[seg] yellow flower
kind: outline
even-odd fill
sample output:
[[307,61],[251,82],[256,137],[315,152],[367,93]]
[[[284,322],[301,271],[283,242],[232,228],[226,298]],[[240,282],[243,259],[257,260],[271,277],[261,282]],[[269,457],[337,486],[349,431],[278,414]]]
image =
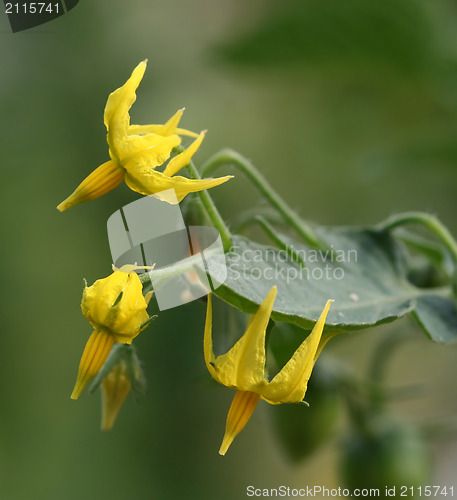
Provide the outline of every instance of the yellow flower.
[[118,413],[124,402],[131,390],[131,384],[126,365],[124,361],[118,362],[103,380],[101,384],[102,398],[102,419],[101,428],[106,431],[111,430],[113,426]]
[[[136,99],[136,90],[144,75],[147,61],[143,61],[134,70],[131,76],[123,86],[109,95],[104,114],[104,122],[107,129],[107,140],[111,159],[100,166],[87,177],[68,198],[57,207],[61,212],[77,204],[95,199],[107,193],[119,185],[123,179],[132,190],[145,195],[151,195],[169,189],[175,189],[177,201],[181,201],[187,194],[211,188],[227,181],[231,176],[213,179],[190,179],[175,175],[181,168],[187,165],[204,138],[205,132],[199,134],[177,127],[184,110],[180,110],[164,124],[154,125],[130,125],[129,111]],[[162,173],[154,169],[165,163],[170,157],[172,150],[181,143],[181,135],[193,136],[196,140],[185,150],[171,159]]]
[[329,300],[310,334],[297,349],[291,358],[277,375],[269,382],[265,377],[265,338],[266,330],[277,292],[275,285],[270,291],[256,313],[250,319],[246,331],[229,352],[216,358],[213,352],[212,341],[212,309],[211,298],[209,294],[204,339],[204,355],[207,368],[214,379],[223,385],[237,390],[228,414],[225,433],[219,452],[221,456],[225,454],[236,436],[245,426],[252,414],[260,398],[272,404],[301,402],[305,396],[308,381],[315,363],[317,351],[331,301]]
[[150,319],[146,311],[147,306],[152,294],[142,295],[142,285],[138,276],[133,270],[136,266],[124,266],[106,278],[98,280],[91,286],[84,289],[81,307],[83,314],[93,326],[94,330],[85,347],[80,363],[76,383],[71,398],[77,399],[86,385],[98,372],[106,360],[115,342],[129,344],[149,323]]

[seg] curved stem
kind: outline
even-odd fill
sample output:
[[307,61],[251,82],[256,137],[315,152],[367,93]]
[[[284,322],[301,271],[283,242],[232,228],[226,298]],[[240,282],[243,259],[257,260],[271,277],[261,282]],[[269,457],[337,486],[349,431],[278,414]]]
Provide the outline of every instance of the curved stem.
[[247,228],[252,225],[258,222],[256,219],[259,216],[261,216],[269,222],[271,223],[280,225],[283,224],[283,220],[279,213],[275,211],[272,211],[271,207],[267,207],[269,211],[263,210],[261,208],[257,207],[255,208],[251,208],[244,211],[234,220],[233,225],[233,231],[238,234],[243,232]]
[[383,340],[383,341],[377,349],[372,361],[369,371],[369,380],[373,383],[370,395],[370,403],[371,407],[374,411],[378,411],[382,409],[385,403],[386,395],[384,384],[387,365],[387,361],[390,359],[392,354],[404,338],[396,335],[392,335]]
[[262,216],[258,215],[255,219],[259,224],[269,238],[281,249],[286,252],[287,255],[303,269],[306,269],[306,264],[297,252],[290,246],[279,237],[276,232],[273,226]]
[[[228,251],[232,246],[231,234],[228,228],[219,212],[207,190],[199,191],[198,194],[202,203],[205,208],[207,213],[213,224],[220,233],[224,251]],[[202,179],[195,165],[191,159],[186,167],[189,174],[192,179]],[[178,152],[184,151],[184,149],[180,146],[174,149]]]
[[421,224],[435,234],[448,250],[455,264],[457,264],[457,243],[450,232],[435,216],[420,212],[405,212],[405,213],[395,215],[378,225],[376,229],[388,231],[407,224]]
[[239,168],[258,189],[262,194],[281,214],[284,218],[296,231],[305,242],[314,247],[321,248],[326,247],[318,238],[310,226],[300,219],[293,209],[281,198],[262,175],[254,166],[251,162],[235,151],[229,149],[225,149],[217,153],[206,162],[202,168],[202,175],[206,176],[219,166],[226,164],[231,164]]
[[[158,287],[161,283],[165,282],[172,277],[181,275],[186,272],[194,270],[196,273],[201,267],[202,262],[200,254],[194,254],[173,264],[151,270],[146,273],[142,273],[138,276],[143,286],[143,293],[145,293],[152,288],[152,280],[154,280],[154,286]],[[214,256],[220,255],[220,251],[216,248],[205,249],[205,257],[210,258]]]

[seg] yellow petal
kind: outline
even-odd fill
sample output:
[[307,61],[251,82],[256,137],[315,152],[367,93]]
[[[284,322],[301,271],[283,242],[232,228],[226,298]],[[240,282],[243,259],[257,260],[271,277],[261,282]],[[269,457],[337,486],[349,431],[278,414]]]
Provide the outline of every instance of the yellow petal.
[[[175,135],[164,137],[157,135],[155,137],[160,138],[160,141],[153,145],[148,146],[147,144],[139,145],[143,149],[132,156],[124,159],[123,166],[129,176],[137,178],[147,177],[150,171],[166,162],[169,158],[173,149],[180,144],[180,140],[179,136]],[[135,137],[140,140],[142,136],[132,136],[131,139]]]
[[166,123],[163,127],[162,131],[160,133],[163,135],[170,135],[172,134],[185,135],[193,137],[198,137],[198,134],[192,132],[185,129],[177,128],[185,108],[182,108],[175,113]]
[[130,125],[128,131],[128,135],[141,134],[149,134],[151,133],[160,135],[165,136],[176,134],[181,135],[191,136],[196,138],[199,134],[189,131],[185,129],[177,128],[185,108],[182,108],[175,113],[165,124],[137,125]]
[[104,122],[107,130],[113,121],[117,123],[113,124],[117,127],[122,127],[122,132],[126,134],[128,126],[123,126],[123,124],[115,118],[121,116],[125,118],[130,108],[136,100],[136,96],[135,92],[144,75],[147,64],[147,60],[144,60],[135,67],[130,77],[125,84],[113,92],[109,95],[105,109],[104,118]]
[[187,136],[191,137],[196,138],[200,135],[199,134],[188,130],[187,129],[177,128],[175,132],[177,134],[183,136]]
[[215,359],[214,366],[214,370],[216,374],[214,378],[222,384],[243,391],[260,391],[266,383],[264,371],[265,369],[265,336],[267,327],[277,292],[276,286],[273,286],[255,314],[251,319],[244,334],[232,348],[225,354]]
[[102,396],[102,420],[101,429],[105,431],[111,430],[119,411],[123,404],[131,389],[131,385],[125,366],[116,365],[104,379],[101,386]]
[[219,451],[219,455],[225,455],[227,451],[234,439],[245,426],[249,420],[256,407],[259,400],[259,395],[252,392],[247,392],[237,391],[232,402],[227,418],[225,434]]
[[307,389],[307,384],[311,375],[316,359],[316,353],[318,348],[325,322],[332,300],[328,300],[310,335],[302,342],[291,358],[282,369],[265,388],[261,393],[262,398],[273,404],[282,403],[297,403],[303,400]]
[[142,61],[133,71],[131,76],[122,86],[110,94],[106,103],[104,117],[105,126],[108,133],[108,143],[110,147],[114,152],[116,148],[112,147],[117,141],[121,141],[127,134],[130,123],[129,111],[136,99],[135,91],[143,78],[146,67],[147,61]]
[[164,136],[156,134],[149,134],[145,135],[133,135],[125,136],[122,141],[118,140],[115,144],[115,150],[110,149],[110,155],[124,167],[138,154],[148,153],[148,167],[153,168],[164,163],[170,156],[172,149],[181,143],[180,137],[176,134],[168,136]]
[[110,310],[117,309],[114,329],[117,334],[125,334],[130,335],[133,330],[138,330],[141,324],[149,318],[146,312],[147,304],[142,292],[142,284],[137,273],[129,272],[127,281],[122,288],[122,297],[119,303],[116,307],[112,307]]
[[117,270],[107,277],[96,281],[93,285],[84,289],[81,305],[82,312],[95,328],[108,329],[116,342],[130,344],[135,337],[140,333],[140,327],[148,318],[146,301],[142,294],[142,284],[136,272],[127,273]]
[[164,128],[162,134],[162,135],[166,135],[165,136],[174,134],[178,125],[180,121],[185,108],[183,108],[179,110],[164,124]]
[[108,314],[112,307],[115,303],[127,282],[130,274],[117,270],[105,278],[96,280],[92,285],[84,289],[81,304],[81,309],[84,316],[95,326],[105,325]]
[[[165,124],[151,124],[149,125],[130,125],[128,131],[128,135],[145,134],[155,134],[165,136]],[[174,134],[196,138],[200,135],[199,134],[188,130],[180,128],[175,128]]]
[[130,123],[129,111],[136,99],[136,90],[144,75],[146,69],[147,61],[143,61],[134,69],[131,76],[124,85],[110,94],[107,101],[104,114],[104,122],[108,132],[108,142],[110,149],[119,159],[131,153],[126,152],[123,142],[127,136]]
[[319,344],[318,348],[315,355],[315,359],[316,361],[321,352],[325,346],[328,342],[330,340],[336,336],[345,332],[341,332],[335,331],[337,332],[327,332],[322,334]]
[[170,160],[163,173],[168,176],[172,176],[177,173],[180,169],[189,164],[192,157],[200,146],[207,131],[203,131],[193,143],[186,149],[181,153],[176,156]]
[[124,170],[115,162],[110,160],[101,165],[88,176],[65,201],[58,205],[57,209],[62,212],[75,205],[95,199],[107,193],[118,186],[122,181],[124,177]]
[[114,343],[114,337],[104,330],[95,330],[90,337],[85,347],[80,363],[76,382],[73,391],[71,395],[71,399],[78,399],[82,391],[87,384],[98,372],[106,360]]
[[[176,197],[178,203],[191,192],[196,192],[212,188],[221,184],[234,177],[232,176],[226,176],[221,178],[207,179],[190,179],[179,176],[169,177],[160,172],[153,170],[146,170],[140,172],[136,171],[132,174],[127,171],[125,181],[129,188],[141,194],[146,195],[156,194],[169,189],[175,189]],[[166,195],[163,199],[158,194],[157,198],[164,201],[171,202]]]

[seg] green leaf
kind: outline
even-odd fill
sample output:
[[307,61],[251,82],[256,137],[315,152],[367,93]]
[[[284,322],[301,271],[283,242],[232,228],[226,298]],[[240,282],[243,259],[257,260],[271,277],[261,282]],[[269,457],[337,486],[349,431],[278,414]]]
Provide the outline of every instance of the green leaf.
[[[280,235],[281,239],[289,244],[304,260],[306,268],[302,268],[288,256],[286,251],[256,243],[240,236],[234,236],[232,249],[226,256],[228,276],[224,284],[215,290],[215,294],[232,305],[246,312],[253,313],[274,284],[279,288],[272,316],[272,320],[289,322],[309,330],[316,321],[328,299],[334,299],[327,321],[328,330],[351,331],[394,320],[413,310],[416,296],[423,293],[408,282],[403,252],[397,241],[388,233],[366,229],[316,228],[317,235],[328,244],[329,251],[315,250],[284,235]],[[216,281],[219,273],[216,268],[211,275]]]
[[[415,287],[407,279],[406,253],[402,244],[388,232],[369,229],[345,228],[325,228],[319,227],[314,229],[318,237],[327,243],[329,251],[322,251],[313,249],[283,234],[278,235],[284,245],[289,245],[300,256],[306,267],[301,266],[291,258],[289,251],[259,244],[241,236],[233,236],[233,248],[226,256],[227,276],[225,283],[215,290],[215,295],[235,307],[247,313],[253,313],[274,284],[278,287],[278,294],[272,314],[272,320],[291,323],[308,330],[312,328],[328,299],[334,299],[325,327],[328,332],[348,332],[395,320],[413,311],[415,317],[430,339],[437,342],[449,342],[457,337],[457,310],[454,302],[435,294],[434,290]],[[215,283],[223,274],[223,268],[216,265],[210,275]]]
[[413,316],[424,331],[433,341],[441,343],[447,343],[457,339],[457,311],[455,303],[451,300],[444,297],[435,295],[419,297],[416,302],[416,306],[413,313]]

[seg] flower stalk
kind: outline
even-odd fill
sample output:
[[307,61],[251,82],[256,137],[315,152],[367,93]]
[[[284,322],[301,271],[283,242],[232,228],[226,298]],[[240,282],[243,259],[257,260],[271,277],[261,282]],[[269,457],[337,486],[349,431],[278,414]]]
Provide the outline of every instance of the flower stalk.
[[383,231],[390,231],[409,224],[418,224],[425,227],[437,236],[437,237],[448,250],[452,258],[455,265],[457,266],[457,243],[448,229],[433,215],[421,212],[413,212],[413,211],[395,215],[376,226],[377,229]]
[[[220,233],[224,251],[227,251],[231,248],[232,244],[231,234],[215,204],[207,190],[197,192],[201,201],[212,223]],[[195,165],[191,159],[188,163],[186,166],[188,172],[191,178],[195,180],[202,179]],[[178,151],[182,151],[181,147],[175,149]]]
[[324,249],[326,246],[319,239],[311,227],[299,217],[295,211],[288,205],[270,185],[265,178],[251,162],[235,151],[228,149],[224,149],[210,158],[202,167],[202,177],[208,175],[221,165],[226,165],[231,164],[240,169],[257,188],[266,199],[275,207],[289,225],[299,234],[303,241],[313,247]]

